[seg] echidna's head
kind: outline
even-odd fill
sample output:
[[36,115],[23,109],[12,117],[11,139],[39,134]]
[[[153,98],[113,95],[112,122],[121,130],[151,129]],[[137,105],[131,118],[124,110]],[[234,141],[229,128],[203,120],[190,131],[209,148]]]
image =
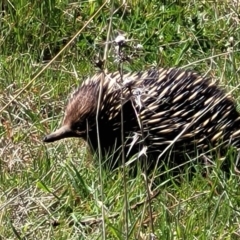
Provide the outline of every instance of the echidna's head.
[[59,140],[65,138],[73,137],[77,137],[87,139],[87,131],[91,130],[91,128],[95,123],[98,99],[98,95],[99,83],[93,82],[87,84],[80,87],[74,92],[70,98],[65,111],[65,114],[62,126],[54,132],[46,136],[43,140],[45,142],[51,142]]

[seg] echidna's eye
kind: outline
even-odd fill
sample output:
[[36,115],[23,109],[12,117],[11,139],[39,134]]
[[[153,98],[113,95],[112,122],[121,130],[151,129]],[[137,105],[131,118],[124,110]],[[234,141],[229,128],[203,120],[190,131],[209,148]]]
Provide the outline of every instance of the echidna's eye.
[[78,125],[76,128],[77,131],[80,131],[81,129],[80,125],[79,127]]
[[80,123],[78,123],[73,126],[73,130],[77,131],[81,131],[82,129],[82,124]]

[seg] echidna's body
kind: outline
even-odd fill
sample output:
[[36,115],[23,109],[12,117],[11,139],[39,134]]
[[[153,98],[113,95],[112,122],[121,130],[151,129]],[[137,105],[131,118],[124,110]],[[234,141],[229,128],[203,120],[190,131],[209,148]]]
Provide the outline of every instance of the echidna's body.
[[[123,97],[124,134],[126,142],[126,154],[131,149],[129,157],[141,150],[143,145],[147,146],[147,153],[156,157],[175,139],[175,141],[172,151],[176,153],[184,151],[188,153],[197,149],[202,152],[208,150],[221,144],[224,146],[233,145],[240,149],[240,116],[232,99],[220,88],[208,78],[204,78],[193,72],[176,69],[165,69],[161,68],[133,74],[124,74],[121,79],[119,72],[105,75],[101,74],[97,74],[83,83],[72,95],[67,105],[63,125],[60,129],[46,137],[44,141],[49,142],[68,137],[80,137],[88,141],[93,151],[97,151],[98,147],[97,140],[96,117],[98,102],[99,90],[102,82],[102,91],[100,103],[98,122],[99,126],[101,147],[103,155],[110,153],[115,149],[121,149],[121,93]],[[121,151],[115,151],[117,155]]]

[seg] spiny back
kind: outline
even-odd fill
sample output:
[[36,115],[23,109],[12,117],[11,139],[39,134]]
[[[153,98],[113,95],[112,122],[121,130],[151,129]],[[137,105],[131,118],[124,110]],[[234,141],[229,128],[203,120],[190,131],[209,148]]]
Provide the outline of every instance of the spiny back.
[[131,73],[121,75],[117,72],[105,75],[101,74],[97,74],[85,81],[72,95],[67,105],[64,119],[63,126],[68,126],[71,131],[73,136],[81,137],[88,141],[94,151],[97,151],[96,122],[96,117],[99,92],[101,92],[100,104],[98,121],[100,132],[100,137],[102,150],[106,153],[114,148],[119,148],[121,144],[121,107],[123,107],[124,121],[124,133],[126,140],[126,152],[129,150],[136,136],[141,136],[134,143],[133,154],[139,151],[140,142],[144,139],[149,153],[159,153],[175,139],[176,140],[175,147],[175,151],[192,150],[196,147],[200,150],[204,150],[208,149],[210,145],[214,147],[223,142],[226,146],[229,143],[240,149],[239,134],[240,117],[235,107],[233,100],[219,87],[211,79],[203,77],[194,72],[181,70],[172,68],[168,69],[159,68],[143,72],[130,74]]

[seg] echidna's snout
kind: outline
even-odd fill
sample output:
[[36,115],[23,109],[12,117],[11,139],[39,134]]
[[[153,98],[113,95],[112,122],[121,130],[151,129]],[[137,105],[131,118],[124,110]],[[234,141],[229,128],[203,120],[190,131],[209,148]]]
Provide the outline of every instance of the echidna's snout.
[[63,126],[54,132],[44,137],[43,142],[52,142],[66,138],[75,137],[79,137],[69,126],[65,125]]

